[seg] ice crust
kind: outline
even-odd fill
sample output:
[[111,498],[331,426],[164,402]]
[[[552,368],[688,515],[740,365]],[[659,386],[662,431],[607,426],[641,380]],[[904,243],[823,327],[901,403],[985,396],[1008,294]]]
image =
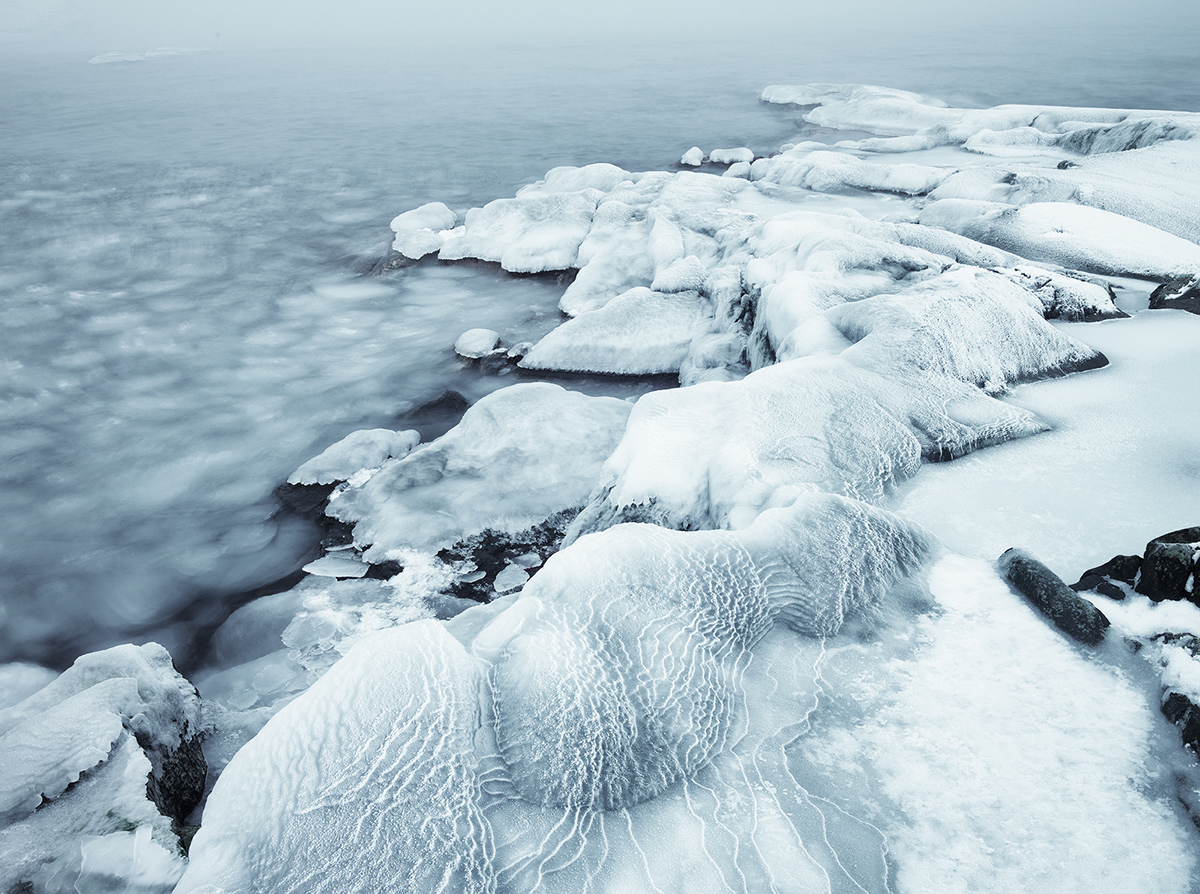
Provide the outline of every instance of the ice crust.
[[[612,814],[619,823],[653,823],[654,810],[633,812],[666,790],[712,774],[711,761],[745,734],[746,709],[740,683],[752,651],[777,621],[810,635],[833,634],[851,614],[875,607],[894,583],[929,554],[925,535],[886,512],[823,494],[767,516],[747,533],[683,533],[631,524],[594,536],[555,556],[514,602],[506,602],[483,625],[418,622],[365,639],[302,697],[284,709],[234,758],[214,788],[179,891],[308,890],[368,891],[401,879],[401,890],[527,890],[547,835],[568,837]],[[601,853],[592,848],[580,865],[542,866],[558,886],[575,884]],[[621,860],[593,871],[620,872]],[[370,845],[386,835],[384,852]],[[848,541],[863,547],[847,554]]]

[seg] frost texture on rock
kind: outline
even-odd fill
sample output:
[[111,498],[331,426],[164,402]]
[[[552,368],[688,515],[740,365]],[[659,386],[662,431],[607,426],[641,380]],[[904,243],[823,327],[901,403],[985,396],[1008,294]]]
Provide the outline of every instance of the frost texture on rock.
[[547,383],[513,385],[486,396],[468,410],[459,424],[440,438],[388,463],[362,484],[334,494],[327,512],[342,521],[355,522],[355,541],[372,547],[363,555],[370,561],[383,561],[391,551],[407,548],[437,549],[489,527],[512,531],[525,528],[556,512],[584,503],[600,468],[619,439],[632,406],[614,398],[590,397]]

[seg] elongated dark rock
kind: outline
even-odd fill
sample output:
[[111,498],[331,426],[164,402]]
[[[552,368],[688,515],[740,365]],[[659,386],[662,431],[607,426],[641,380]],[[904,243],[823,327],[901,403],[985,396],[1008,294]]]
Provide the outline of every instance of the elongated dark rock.
[[1053,622],[1055,626],[1072,638],[1086,645],[1095,646],[1103,640],[1110,623],[1106,616],[1089,602],[1078,595],[1047,567],[1035,558],[1018,549],[1008,549],[997,561],[999,573],[1017,590]]

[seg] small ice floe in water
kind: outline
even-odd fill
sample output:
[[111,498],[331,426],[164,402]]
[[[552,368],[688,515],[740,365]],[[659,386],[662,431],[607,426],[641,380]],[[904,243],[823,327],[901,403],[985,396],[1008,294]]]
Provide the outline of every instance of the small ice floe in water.
[[481,328],[468,330],[461,334],[454,344],[454,351],[461,357],[468,359],[478,359],[490,355],[500,344],[500,335],[493,330]]
[[351,579],[364,577],[370,571],[370,566],[354,557],[344,557],[339,553],[331,553],[303,566],[303,570],[309,574],[340,579]]
[[698,166],[702,164],[704,160],[704,155],[703,151],[700,147],[694,146],[685,152],[680,160],[680,164],[688,166]]

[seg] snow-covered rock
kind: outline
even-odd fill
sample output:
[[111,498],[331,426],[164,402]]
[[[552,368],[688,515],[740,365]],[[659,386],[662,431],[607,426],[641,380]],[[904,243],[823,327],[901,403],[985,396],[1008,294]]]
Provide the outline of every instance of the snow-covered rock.
[[371,545],[364,555],[368,561],[382,561],[389,551],[404,548],[439,548],[488,527],[514,531],[536,524],[555,512],[584,503],[600,467],[620,438],[631,406],[623,400],[585,396],[548,383],[514,385],[486,396],[468,410],[459,424],[440,438],[386,464],[360,486],[333,495],[328,514],[354,524],[356,542]]
[[716,164],[722,164],[731,165],[739,163],[748,163],[754,161],[754,155],[753,151],[745,147],[737,147],[739,148],[721,149],[715,149],[709,153],[709,160]]
[[395,234],[393,249],[408,258],[415,260],[438,251],[443,247],[446,233],[455,227],[456,214],[444,204],[436,202],[424,205],[399,215],[392,220],[391,227]]
[[666,294],[639,286],[615,298],[602,307],[568,321],[543,337],[519,363],[522,368],[634,375],[676,373],[688,353],[694,336],[712,314],[711,303],[697,292],[688,291]]
[[[200,745],[203,729],[196,690],[175,671],[167,651],[154,643],[139,647],[121,646],[80,657],[71,668],[19,703],[0,712],[0,882],[7,891],[28,883],[42,890],[85,890],[106,875],[123,884],[140,879],[156,892],[169,888],[182,872],[179,846],[170,822],[184,820],[203,793],[206,768]],[[136,836],[112,838],[136,829]]]
[[694,146],[685,152],[680,160],[680,164],[690,166],[697,166],[701,165],[705,158],[703,150],[700,147]]
[[492,353],[498,346],[500,342],[500,335],[492,329],[477,328],[463,332],[455,342],[454,349],[459,356],[469,359],[476,359],[484,357]]
[[327,484],[347,480],[358,470],[377,468],[390,458],[402,457],[412,450],[420,441],[419,433],[413,430],[395,431],[384,429],[372,429],[353,432],[298,468],[288,479],[288,483],[302,485]]
[[1108,211],[1065,202],[1039,202],[1018,206],[962,199],[943,199],[932,203],[922,210],[919,220],[923,225],[941,227],[1027,258],[1091,272],[1120,276],[1137,276],[1162,280],[1191,273],[1200,268],[1200,245],[1145,224]]

